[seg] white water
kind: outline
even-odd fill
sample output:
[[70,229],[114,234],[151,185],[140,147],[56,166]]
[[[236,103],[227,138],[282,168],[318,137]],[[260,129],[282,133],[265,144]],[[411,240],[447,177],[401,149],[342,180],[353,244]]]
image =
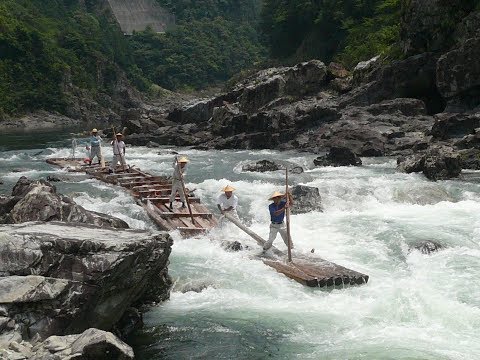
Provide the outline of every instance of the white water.
[[[267,197],[272,191],[282,189],[282,173],[242,173],[240,164],[261,159],[291,160],[309,168],[305,174],[292,176],[292,182],[319,187],[326,212],[292,216],[292,233],[297,253],[310,254],[310,249],[315,248],[315,255],[370,275],[369,283],[363,286],[329,290],[310,289],[284,277],[253,257],[259,250],[254,241],[231,225],[206,237],[182,240],[176,233],[170,268],[175,284],[170,300],[150,310],[145,316],[146,328],[131,339],[139,359],[265,359],[480,359],[480,284],[480,186],[478,173],[467,174],[465,181],[428,182],[421,175],[396,174],[394,159],[367,159],[363,168],[313,168],[310,155],[290,153],[237,151],[205,152],[181,150],[192,160],[187,177],[189,184],[212,210],[220,188],[229,182],[236,187],[241,206],[239,213],[254,231],[265,237],[268,233]],[[11,172],[16,167],[26,168],[25,176],[44,177],[50,174],[67,177],[68,181],[57,185],[59,189],[87,208],[121,217],[137,228],[155,228],[151,222],[133,200],[120,189],[49,167],[43,162],[46,157],[69,154],[65,148],[52,148],[44,154],[33,156],[38,150],[0,152],[0,176],[5,183],[0,190],[6,192],[21,173]],[[166,174],[170,172],[172,156],[164,149],[128,148],[128,162],[153,173]],[[445,246],[444,250],[428,256],[409,250],[409,246],[425,240],[434,240]],[[226,252],[218,244],[224,240],[238,240],[251,248],[239,253]],[[278,238],[276,245],[283,249],[283,244]]]

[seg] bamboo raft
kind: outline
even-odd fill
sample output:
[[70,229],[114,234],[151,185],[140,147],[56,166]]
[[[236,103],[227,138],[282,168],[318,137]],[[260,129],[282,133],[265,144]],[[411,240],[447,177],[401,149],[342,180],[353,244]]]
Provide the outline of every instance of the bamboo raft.
[[[285,261],[286,254],[278,249],[272,246],[271,251],[273,255],[271,258],[262,259],[265,264],[273,268],[278,272],[308,287],[329,287],[366,284],[369,280],[369,276],[320,258],[300,258],[296,257],[290,261]],[[225,214],[226,218],[253,238],[259,246],[263,247],[266,241],[244,225],[236,218],[229,214]]]
[[[126,189],[146,211],[149,216],[157,225],[162,230],[168,231],[179,230],[183,236],[188,237],[203,233],[211,229],[217,225],[217,221],[213,214],[201,203],[199,198],[194,196],[193,192],[188,192],[188,201],[192,211],[192,215],[187,208],[182,208],[174,205],[173,211],[170,210],[168,206],[172,185],[170,181],[167,177],[159,176],[155,176],[132,167],[127,167],[123,170],[118,166],[115,173],[109,174],[108,169],[108,162],[104,169],[98,165],[84,165],[83,159],[73,158],[52,158],[45,161],[48,163],[66,169],[72,172],[84,172],[90,176],[104,182],[120,186]],[[176,200],[180,200],[177,193]]]
[[[118,167],[114,174],[108,174],[108,162],[104,169],[98,165],[85,165],[82,159],[74,158],[52,158],[45,161],[49,164],[60,167],[72,172],[84,172],[90,176],[104,182],[120,186],[126,189],[146,211],[159,228],[166,231],[179,230],[183,236],[188,237],[204,233],[217,225],[217,220],[207,208],[200,203],[200,199],[190,192],[188,198],[192,210],[193,222],[187,208],[174,207],[174,212],[167,207],[171,190],[171,181],[166,177],[154,176],[133,167],[129,167],[122,170]],[[313,287],[335,287],[349,285],[360,285],[368,282],[369,276],[352,270],[320,258],[296,258],[291,261],[285,261],[286,254],[273,246],[271,257],[261,256],[262,262],[290,278],[306,286]],[[249,235],[261,246],[265,246],[265,240],[241,223],[239,219],[232,216],[227,213],[225,217]]]

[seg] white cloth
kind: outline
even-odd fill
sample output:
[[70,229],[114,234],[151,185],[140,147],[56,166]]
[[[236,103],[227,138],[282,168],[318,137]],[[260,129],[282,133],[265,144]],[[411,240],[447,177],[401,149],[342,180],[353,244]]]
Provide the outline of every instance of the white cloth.
[[185,202],[185,196],[183,191],[183,187],[181,181],[174,178],[172,180],[172,191],[170,197],[170,203],[172,203],[174,202],[176,195],[177,190],[178,192],[180,197],[180,201]]
[[229,198],[228,199],[224,192],[218,196],[217,203],[222,209],[227,209],[231,206],[235,211],[238,205],[238,198],[237,196],[232,194],[233,195]]
[[180,167],[180,163],[178,163],[178,164],[174,162],[173,165],[174,171],[172,177],[177,180],[181,180],[181,174],[185,175],[186,173],[187,164],[181,170]]
[[125,143],[121,140],[119,141],[116,140],[112,142],[113,152],[114,155],[118,155],[122,154],[122,156],[125,152]]
[[[288,242],[286,225],[284,223],[280,224],[276,224],[272,223],[270,225],[270,229],[269,238],[267,242],[266,242],[264,246],[264,250],[268,250],[272,245],[277,236],[279,232],[286,246],[288,247]],[[292,249],[293,247],[293,240],[292,242]]]
[[115,169],[118,163],[119,164],[122,166],[122,165],[126,165],[125,162],[125,158],[122,153],[122,155],[114,155],[112,161],[110,165],[110,169],[115,170]]

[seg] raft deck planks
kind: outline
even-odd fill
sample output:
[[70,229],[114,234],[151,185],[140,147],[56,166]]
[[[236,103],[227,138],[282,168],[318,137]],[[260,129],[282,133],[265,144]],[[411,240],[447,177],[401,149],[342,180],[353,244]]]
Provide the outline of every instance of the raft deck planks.
[[[98,165],[85,165],[82,159],[51,158],[46,160],[47,163],[67,169],[73,172],[84,172],[90,176],[104,182],[120,186],[128,190],[132,196],[136,199],[138,204],[144,207],[150,217],[157,225],[160,229],[168,231],[175,230],[179,230],[182,235],[187,236],[192,236],[197,234],[206,232],[216,226],[217,221],[213,214],[204,206],[200,203],[200,199],[191,195],[188,198],[191,204],[192,214],[195,221],[193,224],[189,211],[185,208],[178,207],[174,206],[174,211],[171,211],[166,205],[169,201],[169,197],[172,186],[170,181],[165,177],[151,175],[138,169],[133,167],[125,168],[117,167],[117,172],[113,174],[109,174],[108,169],[99,167]],[[176,201],[181,200],[177,194]]]

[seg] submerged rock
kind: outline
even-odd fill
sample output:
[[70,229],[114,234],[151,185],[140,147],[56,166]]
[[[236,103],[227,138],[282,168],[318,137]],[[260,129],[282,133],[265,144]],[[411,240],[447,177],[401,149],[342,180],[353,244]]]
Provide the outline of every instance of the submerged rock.
[[313,211],[318,211],[323,212],[322,204],[322,200],[319,191],[319,189],[315,187],[311,187],[303,185],[295,185],[291,190],[292,195],[294,200],[294,204],[292,207],[292,214],[300,214],[307,213]]
[[360,158],[351,150],[345,147],[332,147],[327,155],[321,156],[314,159],[314,164],[317,166],[361,166],[362,162]]
[[[254,163],[250,163],[242,166],[242,171],[251,172],[268,172],[281,170],[285,170],[286,166],[282,164],[279,164],[273,161],[267,160],[261,160]],[[292,164],[287,165],[289,169],[289,173],[296,174],[300,174],[304,172],[304,169],[300,166]]]
[[436,252],[444,248],[442,245],[433,241],[425,241],[416,245],[412,247],[419,251],[423,254],[430,254],[434,252]]

